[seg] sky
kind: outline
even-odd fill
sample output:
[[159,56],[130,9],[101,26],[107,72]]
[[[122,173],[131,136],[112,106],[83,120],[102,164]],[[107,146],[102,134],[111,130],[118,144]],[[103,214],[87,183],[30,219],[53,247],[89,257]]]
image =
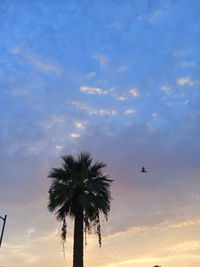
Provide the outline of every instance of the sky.
[[[113,181],[111,190],[113,198],[108,223],[102,217],[102,249],[98,248],[98,240],[94,234],[88,237],[88,244],[85,250],[85,267],[151,267],[158,264],[164,267],[198,267],[200,263],[200,161],[200,75],[200,0],[194,0],[40,0],[0,0],[0,152],[1,171],[0,180],[0,216],[8,215],[2,246],[0,250],[0,265],[6,267],[56,267],[72,266],[72,251],[73,221],[68,220],[68,232],[65,260],[59,238],[61,225],[47,209],[48,193],[50,182],[47,177],[52,167],[60,167],[62,155],[71,154],[75,156],[82,151],[90,152],[94,160],[108,163],[105,171]],[[147,167],[148,173],[140,173],[141,166]]]

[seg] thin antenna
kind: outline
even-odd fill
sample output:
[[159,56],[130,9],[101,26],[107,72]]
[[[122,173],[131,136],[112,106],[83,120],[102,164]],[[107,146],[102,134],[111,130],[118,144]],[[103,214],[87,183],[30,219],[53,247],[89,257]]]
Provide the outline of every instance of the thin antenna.
[[6,214],[4,218],[1,216],[0,217],[3,221],[3,225],[0,239],[0,248],[1,246],[1,245],[3,237],[5,227],[7,216]]

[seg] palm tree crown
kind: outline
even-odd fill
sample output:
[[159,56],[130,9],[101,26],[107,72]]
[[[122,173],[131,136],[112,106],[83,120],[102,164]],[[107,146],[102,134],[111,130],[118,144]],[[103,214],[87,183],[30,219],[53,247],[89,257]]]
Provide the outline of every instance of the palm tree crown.
[[85,233],[88,232],[90,233],[92,228],[94,228],[98,236],[99,245],[101,246],[100,213],[104,214],[106,219],[110,210],[111,195],[110,191],[110,187],[112,180],[108,179],[108,177],[102,173],[102,169],[107,165],[102,162],[96,162],[92,165],[92,159],[90,153],[83,152],[78,155],[77,160],[71,155],[63,156],[62,168],[53,168],[48,177],[53,179],[50,187],[48,208],[50,212],[55,212],[57,216],[57,219],[62,220],[63,224],[61,237],[64,242],[66,239],[66,215],[76,219],[79,217],[79,223],[83,222],[82,226]]

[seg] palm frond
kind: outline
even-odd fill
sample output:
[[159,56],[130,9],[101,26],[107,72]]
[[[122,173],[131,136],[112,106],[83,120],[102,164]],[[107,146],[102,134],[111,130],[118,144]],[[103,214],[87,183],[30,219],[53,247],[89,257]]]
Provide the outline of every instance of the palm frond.
[[70,174],[71,173],[67,170],[65,170],[61,168],[53,168],[49,174],[48,177],[51,178],[64,182],[66,182],[71,179]]
[[98,237],[99,246],[101,246],[101,233],[100,214],[104,215],[107,219],[110,209],[111,197],[110,188],[112,181],[108,176],[103,174],[102,169],[107,165],[102,162],[98,162],[92,163],[92,158],[89,152],[81,152],[76,159],[71,155],[62,156],[62,168],[53,168],[50,172],[48,176],[52,181],[49,191],[49,197],[48,208],[50,212],[54,212],[58,220],[62,220],[63,226],[62,224],[61,238],[64,243],[66,239],[67,230],[66,217],[69,216],[73,218],[76,216],[77,207],[81,207],[83,211],[84,231],[86,236],[87,232],[90,233],[92,229],[94,229]]
[[73,170],[75,164],[75,160],[73,156],[71,155],[65,155],[60,158],[62,158],[64,162],[62,164],[64,170]]

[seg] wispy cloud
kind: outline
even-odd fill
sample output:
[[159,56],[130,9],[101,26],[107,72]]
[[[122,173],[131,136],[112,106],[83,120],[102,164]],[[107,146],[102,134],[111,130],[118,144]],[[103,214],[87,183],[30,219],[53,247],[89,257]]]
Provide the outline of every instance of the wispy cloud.
[[11,54],[20,54],[21,52],[21,47],[16,45],[16,46],[11,47],[9,51]]
[[83,110],[88,111],[90,110],[89,104],[88,106],[86,103],[78,101],[72,101],[71,104],[76,107]]
[[15,46],[10,49],[10,53],[14,55],[19,55],[24,59],[28,61],[31,65],[42,72],[47,73],[53,73],[57,75],[59,75],[61,72],[61,68],[57,66],[59,65],[57,64],[52,62],[52,60],[43,56],[41,56],[32,52],[33,51],[27,51],[19,46]]
[[87,86],[81,86],[80,89],[80,91],[88,94],[96,94],[103,95],[101,94],[106,94],[111,90],[106,91],[100,88],[93,87]]
[[171,95],[173,91],[172,92],[172,87],[167,85],[163,85],[162,87],[161,85],[161,90],[166,93],[166,94]]
[[108,115],[116,115],[117,113],[117,111],[116,110],[102,109],[96,109],[92,108],[86,104],[81,102],[75,101],[71,103],[73,105],[80,109],[84,110],[90,114]]
[[200,194],[196,194],[192,196],[192,199],[199,201],[200,199]]
[[32,94],[32,90],[25,88],[16,88],[18,89],[14,89],[12,92],[13,97],[14,96],[21,97],[30,97],[34,94]]
[[191,67],[195,66],[196,63],[193,61],[185,61],[181,63],[181,66],[184,68]]
[[91,78],[95,76],[96,74],[96,72],[91,72],[86,74],[86,78]]
[[115,96],[116,100],[120,101],[124,101],[131,98],[132,97],[140,97],[141,95],[138,89],[137,88],[133,88],[129,90],[124,92],[123,94],[119,96]]
[[132,109],[128,109],[124,111],[124,114],[132,114],[136,112],[136,111]]
[[159,224],[147,225],[143,225],[135,226],[131,227],[124,231],[118,232],[112,234],[108,234],[108,235],[104,237],[109,239],[111,238],[116,238],[125,235],[133,233],[148,232],[155,231],[165,231],[170,229],[185,228],[190,227],[196,225],[200,225],[200,220],[196,219],[198,220],[193,220],[183,221],[175,223],[167,221],[165,221]]
[[134,97],[139,97],[140,95],[140,94],[137,88],[133,88],[129,90],[129,93]]
[[117,100],[121,101],[125,101],[126,99],[126,97],[122,96],[120,96],[116,98]]
[[183,49],[177,49],[173,50],[173,55],[176,57],[183,57],[186,53],[187,52]]
[[105,55],[101,54],[98,54],[98,53],[94,55],[94,59],[96,59],[100,65],[101,67],[105,67],[107,64],[107,57]]
[[164,10],[162,9],[158,9],[156,10],[151,14],[147,20],[149,21],[147,22],[153,23],[157,22],[159,18],[165,14]]
[[170,251],[174,253],[174,252],[177,253],[182,253],[186,252],[187,253],[192,252],[199,251],[200,247],[200,242],[199,240],[195,240],[191,241],[192,240],[183,242],[180,243],[167,248],[166,251]]
[[151,13],[148,15],[143,15],[143,14],[136,17],[137,20],[139,21],[143,21],[143,20],[148,22],[149,23],[154,23],[158,22],[161,17],[166,13],[164,10],[165,9],[158,9],[156,10],[155,10]]
[[76,122],[74,123],[76,128],[79,129],[84,130],[86,128],[86,124],[88,123],[85,122]]
[[98,110],[91,110],[90,113],[91,114],[108,115],[116,115],[117,113],[115,110],[101,109]]
[[71,133],[68,135],[72,138],[79,138],[80,136],[80,134],[75,133]]
[[123,65],[121,67],[120,65],[117,69],[117,72],[124,72],[127,68],[127,66]]
[[200,225],[200,220],[196,219],[198,220],[181,221],[183,222],[173,223],[169,223],[168,225],[168,222],[163,223],[169,226],[167,227],[169,228],[180,228],[196,225]]
[[195,259],[195,263],[197,260],[198,262],[200,257],[197,255],[184,255],[183,253],[180,255],[173,255],[156,257],[138,257],[133,259],[120,261],[117,261],[113,263],[106,265],[106,267],[125,266],[132,266],[137,263],[141,264],[143,263],[146,265],[150,263],[152,264],[156,262],[163,262],[175,260],[183,260],[185,261],[187,259],[191,260],[191,258]]
[[152,112],[152,117],[154,118],[158,117],[158,115],[155,111],[153,114]]
[[65,117],[61,115],[60,116],[56,115],[53,115],[52,120],[54,122],[64,122],[65,121]]
[[32,234],[37,230],[35,229],[31,229],[27,230],[26,234],[26,238],[30,238]]
[[60,71],[57,66],[51,63],[45,62],[46,61],[42,59],[38,56],[31,54],[27,54],[26,56],[26,60],[27,58],[33,65],[35,67],[41,71],[43,72],[50,73],[48,72],[58,74],[60,73]]
[[177,80],[177,84],[181,86],[186,86],[184,85],[193,86],[196,84],[196,81],[193,80],[188,76],[184,76],[186,77],[182,77],[178,79]]
[[55,148],[57,151],[61,151],[64,147],[60,145],[56,145]]

